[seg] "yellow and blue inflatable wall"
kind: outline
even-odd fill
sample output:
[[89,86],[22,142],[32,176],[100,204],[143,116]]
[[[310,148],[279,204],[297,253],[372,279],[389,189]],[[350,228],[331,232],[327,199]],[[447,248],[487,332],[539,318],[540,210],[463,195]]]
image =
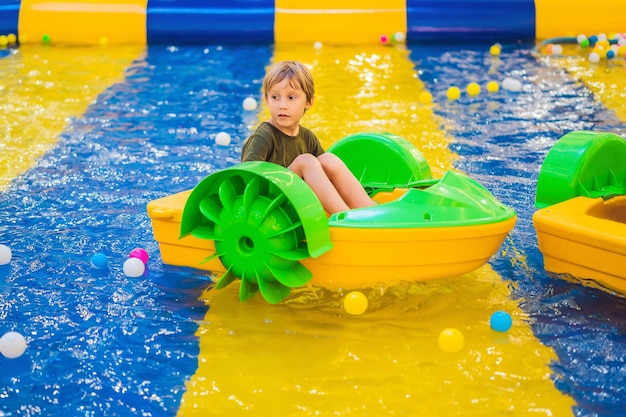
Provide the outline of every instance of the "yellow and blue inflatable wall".
[[78,45],[105,43],[115,44],[128,43],[154,44],[167,43],[250,43],[321,42],[332,44],[353,44],[378,42],[382,34],[404,33],[408,41],[467,42],[471,41],[492,42],[526,41],[569,35],[619,32],[623,30],[623,20],[626,15],[626,2],[611,0],[595,0],[592,5],[588,0],[320,0],[313,1],[295,0],[84,0],[52,1],[48,0],[0,0],[0,34],[16,33],[21,43],[45,42]]

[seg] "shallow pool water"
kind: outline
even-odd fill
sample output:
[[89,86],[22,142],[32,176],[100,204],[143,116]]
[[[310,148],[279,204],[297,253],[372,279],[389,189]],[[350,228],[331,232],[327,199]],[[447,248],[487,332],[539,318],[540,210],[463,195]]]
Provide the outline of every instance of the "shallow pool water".
[[[620,416],[625,410],[626,299],[554,277],[544,271],[531,220],[536,180],[543,157],[555,140],[571,130],[603,130],[625,135],[623,65],[589,67],[583,60],[537,57],[531,45],[504,45],[501,58],[490,57],[486,45],[330,48],[208,45],[201,47],[151,47],[146,50],[88,49],[23,48],[0,58],[2,109],[10,122],[4,130],[3,175],[7,182],[0,199],[0,242],[13,248],[12,264],[0,267],[0,334],[13,329],[27,336],[28,348],[22,358],[0,358],[0,416],[183,415],[541,415]],[[209,275],[195,270],[162,265],[145,208],[150,200],[192,187],[211,172],[238,163],[241,146],[250,129],[267,113],[243,111],[241,103],[248,95],[258,98],[265,67],[274,59],[299,58],[312,67],[316,81],[317,101],[302,123],[314,129],[327,146],[351,132],[389,130],[407,138],[424,152],[436,176],[455,168],[477,179],[519,215],[516,227],[490,264],[470,274],[433,283],[366,289],[371,307],[364,316],[350,317],[341,310],[340,293],[305,287],[281,306],[271,306],[258,299],[240,305],[234,286],[217,292]],[[503,79],[507,75],[523,80],[522,93],[502,91],[448,102],[446,88]],[[460,354],[445,354],[436,347],[436,335],[445,327],[459,327],[466,337],[466,347]],[[134,247],[146,247],[151,257],[144,277],[127,278],[121,265]],[[497,309],[511,310],[515,325],[509,334],[499,336],[488,329],[488,314]],[[88,259],[98,251],[109,255],[109,271],[93,270]],[[223,130],[233,137],[230,146],[215,145],[215,135]],[[433,105],[419,102],[420,91],[433,93]]]

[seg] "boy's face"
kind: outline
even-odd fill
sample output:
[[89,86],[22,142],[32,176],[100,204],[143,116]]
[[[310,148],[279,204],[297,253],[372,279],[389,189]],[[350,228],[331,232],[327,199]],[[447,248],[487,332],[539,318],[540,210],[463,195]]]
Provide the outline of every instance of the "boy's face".
[[271,87],[267,93],[265,98],[269,108],[271,117],[272,124],[284,133],[293,136],[298,133],[298,126],[300,121],[306,110],[310,108],[313,103],[307,100],[306,94],[297,83],[287,78]]

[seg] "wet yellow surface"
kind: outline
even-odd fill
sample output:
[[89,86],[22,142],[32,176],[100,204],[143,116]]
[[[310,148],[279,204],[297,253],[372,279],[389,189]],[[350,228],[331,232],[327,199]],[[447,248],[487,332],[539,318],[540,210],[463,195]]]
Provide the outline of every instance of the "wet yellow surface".
[[99,94],[116,82],[122,81],[127,67],[142,53],[142,46],[107,48],[51,48],[39,46],[23,46],[18,50],[0,60],[0,109],[2,116],[0,127],[0,189],[5,188],[14,178],[29,169],[46,152],[57,142],[59,134],[63,132],[71,117],[80,117]]

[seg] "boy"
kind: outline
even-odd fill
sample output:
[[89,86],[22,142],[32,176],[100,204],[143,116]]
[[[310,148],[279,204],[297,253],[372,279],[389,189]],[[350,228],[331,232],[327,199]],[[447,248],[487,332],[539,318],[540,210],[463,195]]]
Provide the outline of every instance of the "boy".
[[367,194],[359,182],[340,159],[332,153],[326,154],[314,132],[298,124],[306,112],[314,103],[314,83],[311,73],[302,63],[295,61],[282,61],[271,66],[263,81],[262,91],[270,112],[270,120],[262,123],[246,141],[242,151],[242,162],[251,161],[269,161],[286,167],[302,178],[312,189],[327,212],[332,214],[354,208],[371,206],[376,204]]

